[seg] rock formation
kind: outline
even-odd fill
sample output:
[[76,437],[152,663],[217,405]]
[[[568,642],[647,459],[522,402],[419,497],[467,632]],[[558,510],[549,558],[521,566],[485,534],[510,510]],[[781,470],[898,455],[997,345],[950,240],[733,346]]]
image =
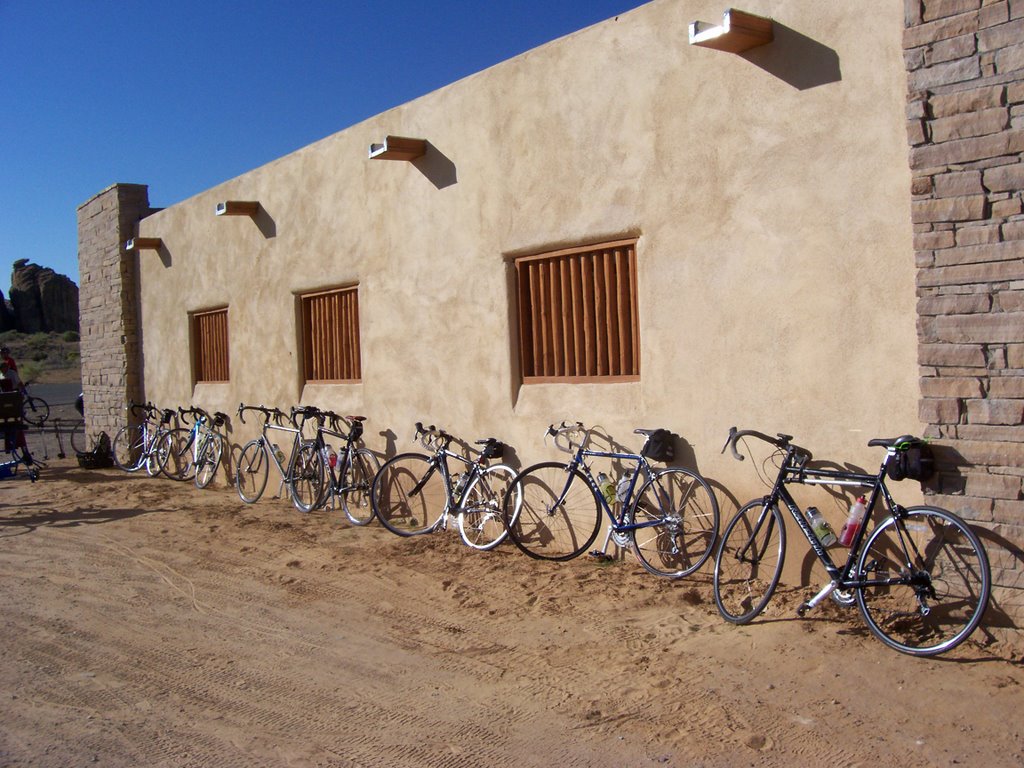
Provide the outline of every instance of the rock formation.
[[[28,333],[52,331],[61,332],[79,330],[78,286],[67,277],[56,273],[51,269],[32,264],[26,258],[15,262],[13,266],[10,300],[13,310],[14,329]],[[0,326],[4,322],[0,316]]]

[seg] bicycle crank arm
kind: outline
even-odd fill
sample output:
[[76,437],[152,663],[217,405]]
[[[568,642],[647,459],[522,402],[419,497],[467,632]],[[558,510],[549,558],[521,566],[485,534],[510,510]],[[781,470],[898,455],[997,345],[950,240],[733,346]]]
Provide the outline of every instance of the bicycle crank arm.
[[824,587],[813,597],[809,600],[801,604],[797,609],[797,613],[799,617],[803,617],[807,612],[813,609],[829,596],[838,586],[836,582],[832,581]]

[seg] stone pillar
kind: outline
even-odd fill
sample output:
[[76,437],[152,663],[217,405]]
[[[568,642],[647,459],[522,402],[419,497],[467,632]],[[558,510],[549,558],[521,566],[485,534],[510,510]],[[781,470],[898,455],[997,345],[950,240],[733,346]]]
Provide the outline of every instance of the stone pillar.
[[940,475],[926,490],[935,504],[951,509],[974,522],[990,553],[994,586],[994,606],[986,623],[1010,627],[1024,627],[1024,501],[1021,493],[1024,467],[1024,164],[1024,0],[905,0],[904,50],[908,74],[908,118],[917,276],[921,419],[928,424],[940,457]]
[[101,432],[106,432],[112,439],[119,428],[126,423],[125,405],[132,400],[141,401],[143,397],[139,316],[138,256],[124,250],[125,241],[135,236],[137,222],[150,213],[147,185],[115,184],[78,207],[79,291],[82,381],[85,408],[86,432],[89,442]]

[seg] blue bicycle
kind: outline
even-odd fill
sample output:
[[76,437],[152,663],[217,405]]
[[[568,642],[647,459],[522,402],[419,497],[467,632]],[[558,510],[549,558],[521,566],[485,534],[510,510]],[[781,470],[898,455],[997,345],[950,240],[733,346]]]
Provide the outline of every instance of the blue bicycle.
[[[510,538],[519,549],[534,559],[565,561],[579,556],[593,544],[600,529],[602,509],[609,523],[604,550],[593,554],[604,555],[611,539],[621,548],[631,547],[641,565],[652,574],[672,578],[681,578],[698,570],[710,556],[718,536],[719,514],[717,500],[708,483],[694,471],[675,467],[655,470],[648,460],[671,461],[673,457],[667,430],[634,430],[647,439],[640,454],[587,449],[592,429],[564,422],[559,426],[551,425],[544,434],[553,437],[557,448],[573,455],[569,463],[545,462],[528,467],[515,478],[506,499],[522,497],[521,507],[514,518],[506,508],[505,519]],[[586,461],[592,458],[606,458],[628,466],[627,472],[615,484],[602,472],[595,477]]]

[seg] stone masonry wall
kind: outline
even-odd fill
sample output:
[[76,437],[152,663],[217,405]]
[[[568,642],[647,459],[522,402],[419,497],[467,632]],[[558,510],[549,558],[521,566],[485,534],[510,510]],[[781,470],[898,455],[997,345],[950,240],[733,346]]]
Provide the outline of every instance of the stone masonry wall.
[[124,242],[134,236],[138,220],[149,213],[148,187],[144,185],[115,184],[80,206],[78,212],[79,272],[79,293],[82,377],[87,435],[90,439],[103,431],[113,438],[118,428],[126,423],[125,403],[142,398],[140,330],[138,324],[138,287],[137,256],[124,251]]
[[1024,0],[905,0],[905,57],[908,73],[908,117],[918,295],[920,414],[938,448],[941,472],[926,490],[932,501],[974,521],[987,546],[994,579],[994,605],[985,622],[989,627],[1024,627],[1024,495],[1024,220],[1024,162]]

